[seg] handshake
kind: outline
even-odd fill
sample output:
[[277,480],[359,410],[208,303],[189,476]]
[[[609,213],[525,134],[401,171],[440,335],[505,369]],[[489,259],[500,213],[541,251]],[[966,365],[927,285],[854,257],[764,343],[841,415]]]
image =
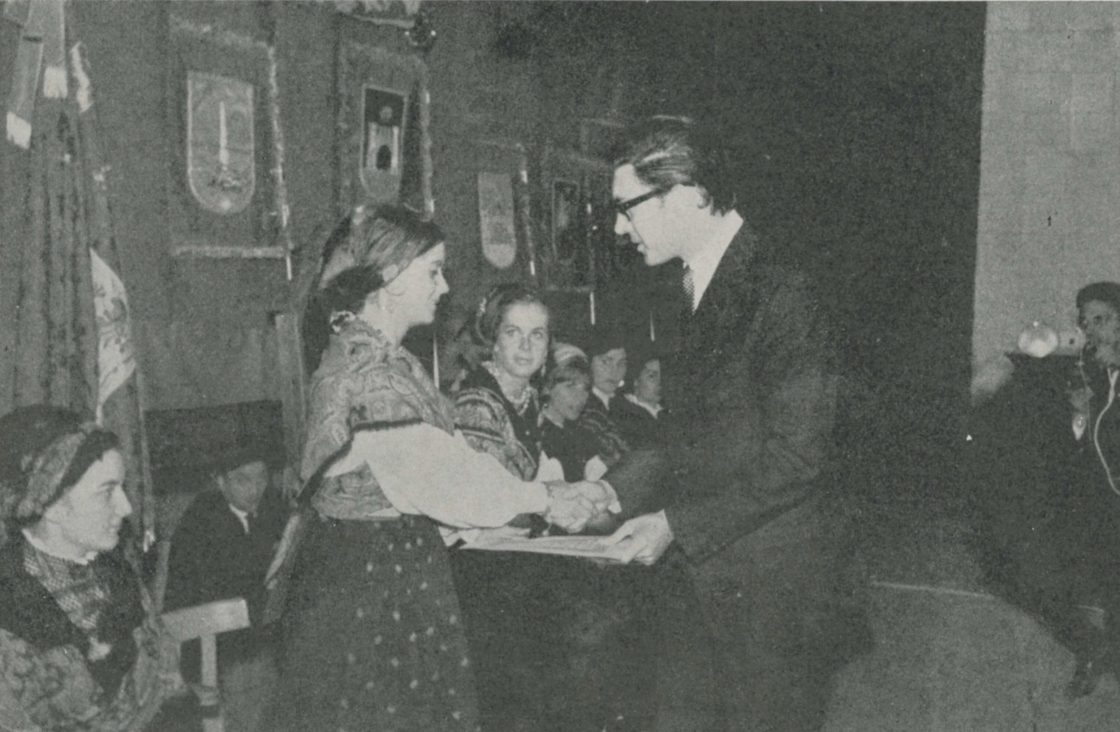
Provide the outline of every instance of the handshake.
[[583,530],[587,524],[612,512],[618,512],[620,508],[617,497],[613,489],[604,481],[583,481],[571,483],[556,481],[546,483],[550,503],[543,516],[545,520],[569,532],[575,533]]

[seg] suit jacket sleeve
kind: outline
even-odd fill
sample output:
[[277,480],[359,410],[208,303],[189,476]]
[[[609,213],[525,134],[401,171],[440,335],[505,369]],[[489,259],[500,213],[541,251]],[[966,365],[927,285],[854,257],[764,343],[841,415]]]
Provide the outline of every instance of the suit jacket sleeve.
[[733,326],[741,330],[717,363],[686,423],[671,431],[676,436],[670,452],[672,478],[683,497],[667,509],[667,516],[676,541],[694,561],[701,561],[722,547],[754,531],[778,515],[802,502],[817,488],[831,444],[835,407],[835,384],[828,371],[828,334],[822,315],[799,276],[787,276],[761,298],[758,316]]

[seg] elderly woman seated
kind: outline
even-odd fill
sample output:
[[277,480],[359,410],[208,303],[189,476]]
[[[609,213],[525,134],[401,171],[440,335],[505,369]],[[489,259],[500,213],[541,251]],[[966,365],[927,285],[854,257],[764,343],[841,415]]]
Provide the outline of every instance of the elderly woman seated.
[[38,406],[21,408],[0,419],[0,663],[0,730],[141,730],[152,720],[164,700],[183,685],[178,673],[177,644],[162,628],[136,572],[118,550],[120,525],[133,510],[123,489],[124,465],[116,436],[62,408]]

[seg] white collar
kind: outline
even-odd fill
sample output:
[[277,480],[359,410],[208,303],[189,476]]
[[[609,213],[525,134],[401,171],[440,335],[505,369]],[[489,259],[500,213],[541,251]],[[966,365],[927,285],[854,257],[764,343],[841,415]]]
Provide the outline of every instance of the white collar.
[[697,248],[692,257],[684,260],[684,266],[691,272],[694,287],[692,309],[696,310],[730,244],[744,223],[739,213],[732,209],[726,213],[708,241]]
[[640,400],[633,393],[626,393],[624,396],[628,401],[642,408],[649,413],[655,418],[657,418],[662,408],[659,404],[658,406],[648,404]]
[[592,389],[593,393],[597,396],[604,405],[609,408],[610,404],[610,401],[612,397],[607,395],[607,394],[596,387],[593,386]]
[[229,509],[238,519],[247,534],[249,531],[249,513],[235,506],[227,501],[227,505]]

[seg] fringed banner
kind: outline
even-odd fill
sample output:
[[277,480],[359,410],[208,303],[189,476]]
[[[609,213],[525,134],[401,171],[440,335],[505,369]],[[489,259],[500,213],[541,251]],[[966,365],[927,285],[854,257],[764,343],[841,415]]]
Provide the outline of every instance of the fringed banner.
[[126,489],[140,520],[143,539],[142,548],[145,552],[155,540],[155,507],[151,483],[147,441],[143,418],[142,391],[135,353],[135,342],[126,287],[120,275],[120,258],[113,229],[108,183],[109,167],[102,158],[89,69],[82,44],[76,42],[70,50],[70,67],[76,87],[75,101],[78,112],[79,147],[86,173],[82,182],[86,190],[85,231],[89,253],[94,317],[97,341],[97,390],[95,408],[98,422],[118,434],[126,464]]
[[35,104],[42,65],[43,45],[40,39],[23,35],[20,40],[15,61],[14,76],[11,88],[6,119],[6,136],[9,141],[24,149],[29,149]]

